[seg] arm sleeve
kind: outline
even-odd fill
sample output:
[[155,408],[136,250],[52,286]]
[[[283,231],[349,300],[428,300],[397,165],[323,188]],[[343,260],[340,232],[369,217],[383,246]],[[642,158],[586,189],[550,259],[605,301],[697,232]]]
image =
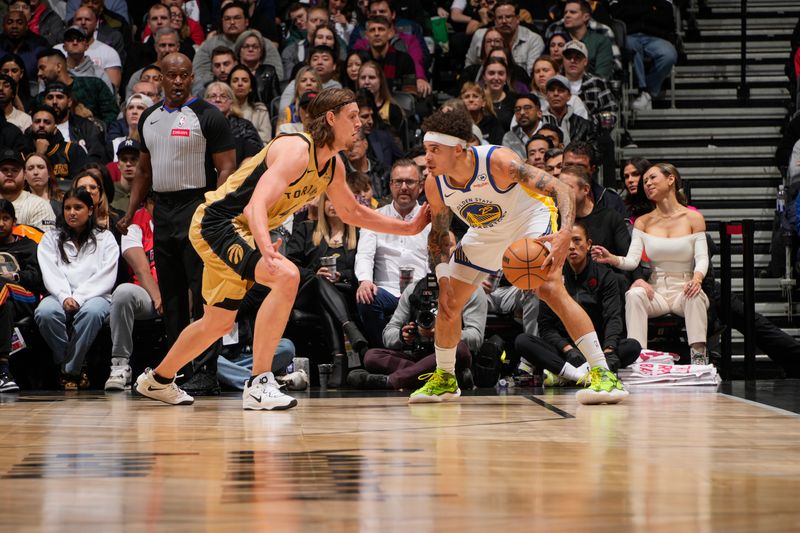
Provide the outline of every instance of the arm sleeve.
[[382,333],[382,337],[384,345],[387,349],[392,349],[397,350],[402,348],[403,344],[401,334],[402,327],[410,321],[411,309],[409,300],[417,284],[413,283],[408,286],[399,299],[398,305],[389,322],[385,327]]
[[465,342],[473,354],[477,353],[483,343],[488,306],[488,299],[483,289],[477,288],[468,301],[462,313],[462,323],[461,340]]
[[210,153],[221,153],[235,148],[234,138],[228,121],[220,111],[210,105],[202,112],[201,127],[203,134],[207,141],[207,146],[210,147]]
[[617,268],[628,271],[634,270],[639,264],[641,260],[643,249],[644,251],[643,232],[634,227],[631,239],[631,243],[626,256],[624,257],[620,257],[620,263]]
[[372,231],[362,229],[357,247],[357,252],[355,262],[355,275],[358,282],[365,281],[373,281],[374,271],[374,265],[375,255],[377,248],[377,235]]
[[697,233],[693,234],[694,248],[694,259],[695,265],[694,272],[700,272],[705,278],[709,265],[709,260],[708,245],[704,231]]
[[74,293],[73,297],[80,306],[93,297],[107,296],[111,294],[116,280],[120,250],[112,234],[108,231],[96,233],[97,243],[97,248],[94,254],[87,254],[82,260],[96,262],[97,268],[80,286]]
[[50,231],[44,235],[37,249],[37,257],[44,285],[47,291],[53,296],[62,304],[66,298],[71,297],[72,293],[69,281],[66,276],[59,268],[59,261],[60,261],[57,241],[58,231]]

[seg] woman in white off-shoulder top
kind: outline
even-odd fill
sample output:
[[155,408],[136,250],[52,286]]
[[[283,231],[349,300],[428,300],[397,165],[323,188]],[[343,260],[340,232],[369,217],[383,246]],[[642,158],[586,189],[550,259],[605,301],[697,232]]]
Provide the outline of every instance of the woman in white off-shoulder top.
[[704,217],[699,212],[688,209],[681,190],[681,177],[676,168],[667,162],[651,166],[644,175],[643,183],[646,196],[655,206],[654,210],[636,219],[630,247],[625,257],[614,256],[601,246],[593,246],[592,255],[596,261],[612,265],[624,270],[632,270],[638,266],[644,250],[652,266],[652,272],[649,283],[635,283],[626,293],[626,324],[629,337],[638,340],[644,349],[647,345],[647,319],[671,313],[685,317],[688,341],[691,347],[691,364],[707,364],[706,343],[708,298],[700,288],[709,266]]

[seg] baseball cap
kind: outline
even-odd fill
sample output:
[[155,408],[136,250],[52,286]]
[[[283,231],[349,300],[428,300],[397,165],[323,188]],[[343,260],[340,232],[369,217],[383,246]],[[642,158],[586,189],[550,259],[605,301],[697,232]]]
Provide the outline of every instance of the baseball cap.
[[47,84],[43,93],[43,97],[52,92],[59,92],[64,94],[70,97],[71,91],[69,86],[64,83],[60,81],[52,81]]
[[0,164],[10,161],[15,163],[21,167],[23,165],[23,161],[19,153],[9,148],[0,149]]
[[117,149],[116,154],[118,156],[125,152],[133,152],[140,153],[140,143],[133,139],[126,139],[120,143]]
[[315,91],[307,91],[300,97],[299,102],[299,106],[304,109],[315,99],[318,93]]
[[551,78],[546,82],[546,90],[550,89],[551,86],[555,84],[559,84],[571,92],[570,84],[568,80],[565,76],[558,74]]
[[583,56],[588,58],[588,49],[586,45],[582,42],[578,40],[570,40],[565,46],[562,53],[566,54],[569,51],[575,51],[581,53]]
[[69,35],[75,35],[79,36],[83,40],[88,40],[88,34],[83,28],[79,26],[74,25],[65,29],[62,37],[66,40]]

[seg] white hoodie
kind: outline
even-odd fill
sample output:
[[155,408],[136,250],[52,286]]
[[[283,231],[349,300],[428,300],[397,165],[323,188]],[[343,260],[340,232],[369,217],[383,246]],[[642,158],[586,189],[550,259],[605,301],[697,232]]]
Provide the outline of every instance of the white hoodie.
[[119,249],[112,232],[95,230],[96,246],[89,242],[85,243],[80,250],[69,240],[64,243],[64,248],[70,263],[63,262],[58,245],[59,230],[46,232],[38,246],[37,255],[46,290],[62,304],[66,298],[73,298],[81,307],[89,298],[102,297],[110,301],[111,294],[116,280]]

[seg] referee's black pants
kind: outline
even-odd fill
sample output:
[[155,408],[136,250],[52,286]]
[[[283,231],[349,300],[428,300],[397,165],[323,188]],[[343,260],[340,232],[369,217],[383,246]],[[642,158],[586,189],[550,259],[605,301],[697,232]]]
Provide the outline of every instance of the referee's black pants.
[[192,218],[196,209],[203,201],[204,189],[190,190],[155,194],[156,201],[153,218],[154,226],[154,243],[155,263],[164,312],[163,318],[168,342],[170,347],[192,318],[198,319],[202,316],[202,302],[201,289],[203,264],[188,238],[188,234]]

